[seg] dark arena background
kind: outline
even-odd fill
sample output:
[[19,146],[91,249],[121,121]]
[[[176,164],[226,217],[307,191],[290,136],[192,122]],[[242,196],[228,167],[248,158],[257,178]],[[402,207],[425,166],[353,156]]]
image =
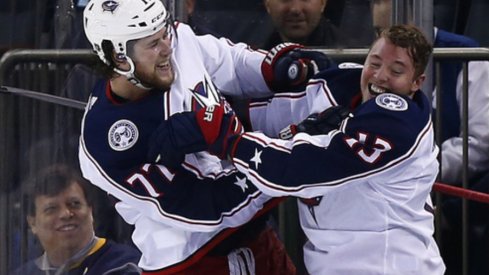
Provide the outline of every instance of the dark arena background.
[[[91,88],[100,76],[93,68],[96,58],[83,32],[82,15],[86,0],[38,0],[34,1],[2,0],[0,4],[0,139],[0,233],[0,275],[7,275],[23,263],[42,254],[42,247],[28,227],[23,194],[28,183],[39,170],[51,164],[62,163],[78,168],[77,153],[81,119]],[[446,274],[465,275],[489,274],[489,160],[476,164],[471,157],[477,153],[489,156],[489,145],[483,148],[488,151],[480,152],[470,147],[475,138],[469,133],[478,127],[489,128],[489,120],[484,124],[471,124],[470,109],[479,108],[471,105],[470,76],[477,73],[470,71],[469,62],[489,61],[489,30],[485,18],[489,13],[489,0],[392,0],[393,4],[389,20],[393,23],[411,23],[417,25],[432,39],[434,28],[469,37],[480,43],[477,47],[459,47],[455,45],[435,47],[431,66],[426,72],[428,79],[423,89],[438,107],[433,117],[437,145],[442,149],[446,131],[442,121],[445,95],[443,91],[444,80],[440,72],[446,64],[455,64],[461,71],[462,95],[458,98],[460,114],[456,115],[460,127],[455,136],[459,137],[461,174],[455,178],[442,178],[442,169],[432,191],[432,197],[435,207],[435,236],[447,268]],[[226,37],[233,42],[244,42],[256,49],[263,48],[274,27],[266,11],[263,0],[194,0],[162,0],[175,19],[190,24],[196,33]],[[372,16],[372,4],[381,0],[328,0],[323,15],[348,41],[335,47],[319,45],[306,46],[323,52],[338,63],[345,61],[363,63],[368,49],[376,34]],[[278,206],[272,222],[300,274],[306,274],[302,258],[302,246],[305,238],[298,222],[296,203],[292,198]],[[94,193],[95,204],[94,209],[96,234],[132,246],[131,233],[133,229],[120,218],[113,207],[115,201],[98,189]],[[475,92],[489,93],[489,87],[484,87]],[[489,144],[489,134],[482,137]],[[444,151],[440,150],[440,164]]]

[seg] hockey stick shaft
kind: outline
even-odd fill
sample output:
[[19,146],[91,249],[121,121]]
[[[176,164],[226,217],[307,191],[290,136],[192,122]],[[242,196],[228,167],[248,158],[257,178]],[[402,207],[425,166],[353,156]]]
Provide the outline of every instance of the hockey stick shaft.
[[53,95],[36,91],[34,91],[18,88],[6,86],[0,86],[0,92],[20,96],[31,98],[39,100],[46,102],[64,106],[73,108],[81,110],[84,110],[86,103],[81,101],[71,99]]
[[442,193],[449,195],[460,197],[471,200],[489,204],[489,194],[484,193],[470,190],[459,187],[453,186],[447,184],[439,183],[438,182],[434,184],[433,189],[434,191]]

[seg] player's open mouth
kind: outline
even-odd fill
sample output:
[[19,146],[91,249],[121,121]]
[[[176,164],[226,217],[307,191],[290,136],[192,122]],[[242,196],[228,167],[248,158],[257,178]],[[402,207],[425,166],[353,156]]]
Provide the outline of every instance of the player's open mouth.
[[384,88],[383,88],[371,83],[369,83],[368,86],[369,93],[374,96],[376,96],[386,92],[388,92],[388,90]]
[[156,66],[159,69],[163,69],[163,70],[171,68],[170,67],[170,63],[168,60],[167,62],[161,63]]

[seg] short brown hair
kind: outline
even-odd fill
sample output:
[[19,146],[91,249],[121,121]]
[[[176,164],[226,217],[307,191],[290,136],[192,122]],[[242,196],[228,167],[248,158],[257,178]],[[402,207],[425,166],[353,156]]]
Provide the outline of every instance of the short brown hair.
[[388,40],[395,45],[399,47],[406,48],[411,58],[412,58],[415,70],[415,78],[419,76],[424,72],[429,61],[430,56],[433,50],[433,47],[421,30],[415,26],[406,24],[407,25],[395,25],[388,28],[382,30],[377,40],[382,37]]

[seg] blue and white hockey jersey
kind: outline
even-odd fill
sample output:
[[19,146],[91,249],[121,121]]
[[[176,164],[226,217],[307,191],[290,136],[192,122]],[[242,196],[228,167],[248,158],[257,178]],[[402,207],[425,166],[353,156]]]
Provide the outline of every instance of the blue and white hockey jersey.
[[[334,130],[326,135],[310,136],[301,132],[289,141],[271,139],[261,133],[245,133],[239,140],[233,153],[233,163],[242,172],[263,192],[272,196],[299,196],[300,223],[308,239],[304,249],[304,259],[309,274],[444,274],[445,267],[434,239],[434,221],[430,192],[438,172],[437,147],[434,142],[430,103],[422,92],[418,91],[412,99],[389,93],[385,93],[360,105],[354,112],[354,116],[343,121],[339,130]],[[342,91],[331,89],[337,93]]]
[[[135,225],[133,241],[143,253],[139,264],[145,271],[160,270],[177,271],[196,261],[242,224],[264,211],[275,202],[258,190],[240,173],[231,165],[206,152],[186,155],[185,161],[180,169],[174,173],[163,166],[146,162],[148,139],[161,122],[172,114],[184,111],[194,111],[205,106],[222,101],[220,93],[243,98],[273,96],[266,85],[261,72],[261,63],[265,56],[264,52],[254,51],[243,44],[233,44],[224,39],[217,39],[211,36],[195,36],[188,26],[180,23],[176,26],[177,38],[173,42],[172,62],[176,77],[169,91],[153,91],[149,96],[134,102],[119,103],[113,99],[109,82],[104,80],[96,85],[88,102],[82,125],[79,154],[80,164],[84,177],[119,200],[115,207],[127,223]],[[321,111],[330,104],[319,84],[310,86],[308,92],[296,94],[281,94],[280,104],[270,104],[267,108],[269,114],[250,115],[254,128],[277,134],[280,129],[291,123],[297,123],[313,112]],[[251,112],[257,111],[261,108],[252,108]]]

